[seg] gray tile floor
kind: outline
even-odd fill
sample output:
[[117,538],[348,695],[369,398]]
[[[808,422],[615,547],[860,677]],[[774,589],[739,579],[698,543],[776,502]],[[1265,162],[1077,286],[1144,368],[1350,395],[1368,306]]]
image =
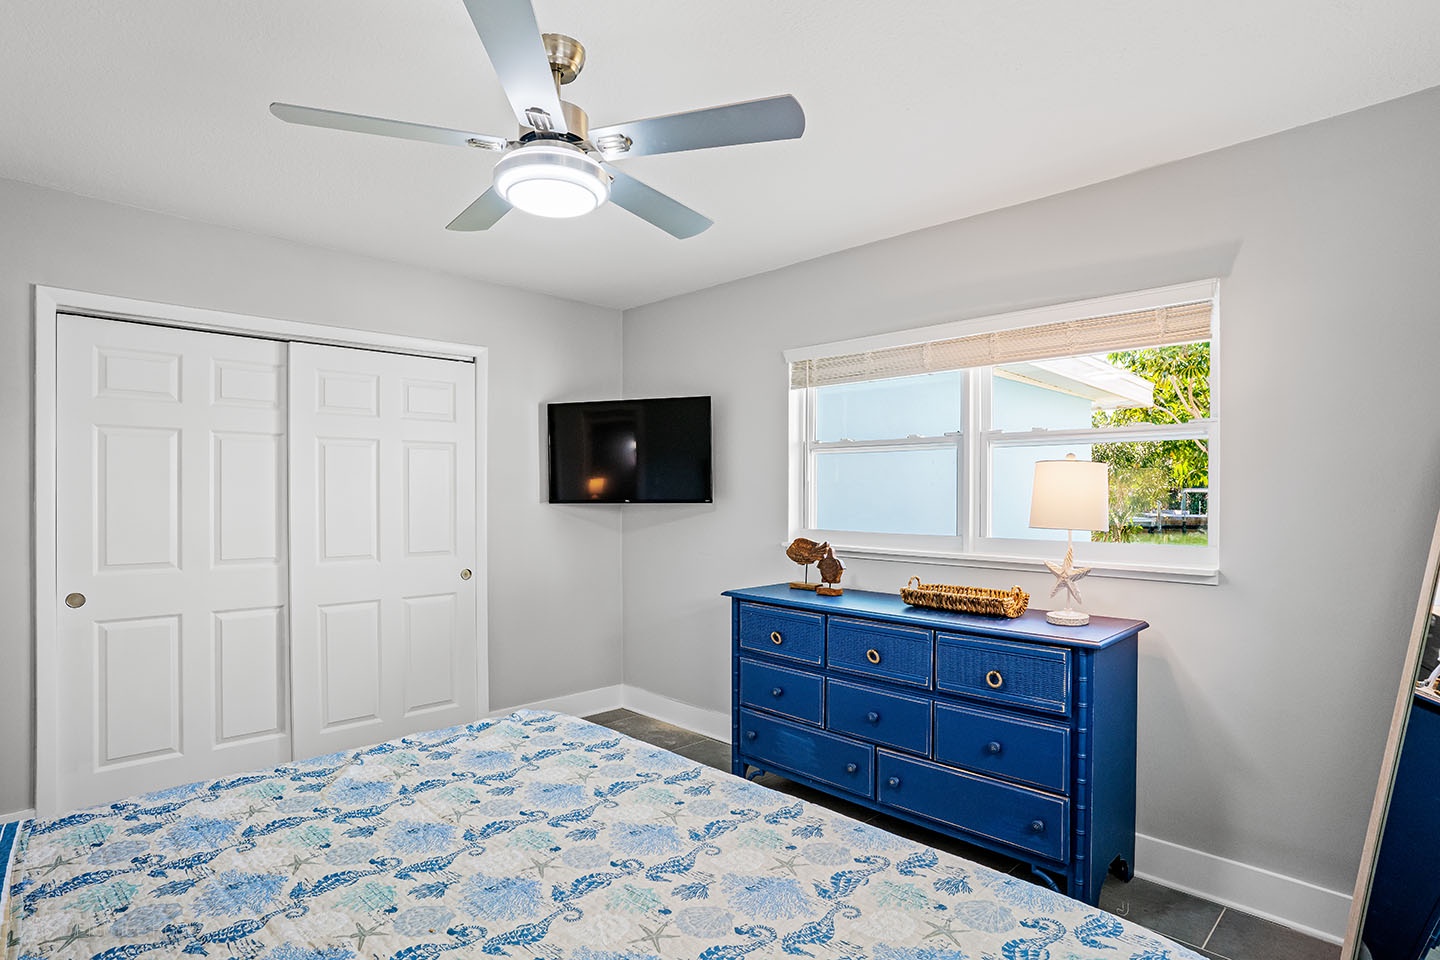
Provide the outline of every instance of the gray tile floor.
[[[1204,956],[1224,960],[1331,960],[1339,956],[1339,946],[1324,942],[1261,918],[1139,878],[1123,883],[1111,877],[1102,888],[1101,907],[1188,946]],[[926,844],[1006,872],[1028,876],[1028,869],[1015,861],[833,797],[767,773],[757,782]],[[730,744],[621,708],[588,717],[590,721],[728,772],[730,768]]]

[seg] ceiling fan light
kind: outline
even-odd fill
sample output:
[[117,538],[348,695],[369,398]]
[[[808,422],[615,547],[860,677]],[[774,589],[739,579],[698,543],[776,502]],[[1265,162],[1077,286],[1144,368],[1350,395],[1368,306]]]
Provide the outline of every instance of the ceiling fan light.
[[493,170],[495,191],[512,206],[534,215],[556,218],[576,217],[591,212],[609,198],[610,180],[599,163],[576,147],[556,142],[539,142],[519,146],[502,157]]

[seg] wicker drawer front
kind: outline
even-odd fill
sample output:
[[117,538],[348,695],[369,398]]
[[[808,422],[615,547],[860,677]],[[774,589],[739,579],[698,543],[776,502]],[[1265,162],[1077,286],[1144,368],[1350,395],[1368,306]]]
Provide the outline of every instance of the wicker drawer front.
[[828,729],[921,754],[929,754],[931,725],[931,699],[898,694],[829,678],[827,682],[826,711],[826,725]]
[[758,707],[818,725],[822,723],[823,682],[821,676],[741,658],[740,662],[739,697],[741,703],[747,706]]
[[873,765],[874,747],[743,709],[740,713],[740,752],[763,766],[769,764],[868,798],[873,796]]
[[831,617],[827,626],[826,641],[827,664],[830,668],[927,688],[931,686],[933,643],[933,634],[929,630],[896,626],[868,621],[836,617]]
[[978,708],[936,703],[935,708],[935,759],[974,771],[998,776],[1060,793],[1069,793],[1070,732],[1067,727]]
[[822,615],[782,609],[755,604],[743,603],[739,605],[739,644],[741,648],[818,665],[822,662],[824,651],[824,619]]
[[881,749],[877,761],[877,798],[884,803],[942,822],[961,825],[964,830],[1059,862],[1068,859],[1069,835],[1069,800],[1056,796],[893,754]]
[[936,686],[942,690],[1067,716],[1070,709],[1070,654],[1066,648],[941,633],[936,639]]

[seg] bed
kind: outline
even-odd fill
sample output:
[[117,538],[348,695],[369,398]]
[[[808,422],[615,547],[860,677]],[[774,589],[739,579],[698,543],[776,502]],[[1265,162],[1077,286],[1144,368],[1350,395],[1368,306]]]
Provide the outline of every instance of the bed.
[[587,959],[809,957],[878,960],[1180,960],[1198,955],[1133,924],[1019,878],[996,872],[561,713],[525,712],[214,782],[197,783],[28,824],[11,846],[3,938],[6,959],[67,957],[130,958],[201,956],[296,960],[485,956]]

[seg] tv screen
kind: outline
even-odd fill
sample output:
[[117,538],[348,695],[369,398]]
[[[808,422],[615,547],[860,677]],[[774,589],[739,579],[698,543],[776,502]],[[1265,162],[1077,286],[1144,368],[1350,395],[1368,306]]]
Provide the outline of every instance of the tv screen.
[[707,503],[712,501],[710,397],[706,396],[547,404],[550,503]]

